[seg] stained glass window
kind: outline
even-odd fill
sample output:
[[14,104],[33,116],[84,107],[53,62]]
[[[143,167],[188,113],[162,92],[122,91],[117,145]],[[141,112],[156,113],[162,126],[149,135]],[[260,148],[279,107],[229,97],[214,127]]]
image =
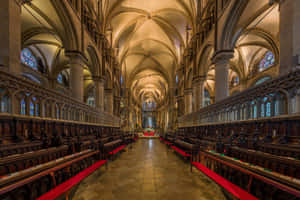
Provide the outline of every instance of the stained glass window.
[[269,102],[267,102],[266,107],[266,117],[270,117],[271,115],[271,103]]
[[123,80],[124,82],[122,74],[120,79],[121,85],[123,85]]
[[234,80],[234,85],[238,85],[239,83],[239,77],[237,75]]
[[37,61],[36,59],[28,48],[26,48],[22,50],[21,53],[21,62],[27,66],[35,70],[38,70],[37,65]]
[[178,84],[178,75],[176,75],[176,84]]
[[57,80],[59,84],[63,84],[63,76],[60,72],[57,77]]
[[253,114],[252,112],[253,116],[252,114],[253,118],[257,118],[257,107],[255,101],[252,101],[251,103],[253,107]]
[[21,106],[20,104],[21,108],[20,113],[22,115],[26,115],[26,103],[24,99],[21,100]]
[[263,59],[260,61],[259,66],[259,71],[262,71],[274,65],[275,61],[275,59],[274,54],[270,51],[268,51],[265,55]]
[[30,116],[34,116],[35,112],[34,113],[35,107],[35,106],[33,102],[31,102],[30,105]]

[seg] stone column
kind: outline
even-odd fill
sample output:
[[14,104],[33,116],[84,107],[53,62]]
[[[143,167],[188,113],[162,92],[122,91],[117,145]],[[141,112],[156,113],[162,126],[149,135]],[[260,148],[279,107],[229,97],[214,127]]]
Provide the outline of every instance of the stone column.
[[299,67],[300,59],[300,36],[299,38],[300,32],[300,21],[299,23],[300,15],[300,1],[296,0],[281,0],[280,3],[280,60],[280,74],[285,74],[290,72],[295,69],[298,64]]
[[93,76],[93,79],[95,83],[96,98],[95,101],[96,107],[99,111],[103,112],[104,110],[104,85],[105,79],[103,77],[99,76]]
[[233,53],[235,52],[228,50],[230,51],[223,51],[217,52],[214,56],[212,60],[215,65],[215,101],[218,102],[228,97],[229,93],[229,89],[228,72],[230,59],[233,58]]
[[193,113],[192,112],[192,93],[193,95],[192,90],[192,88],[188,88],[184,90],[185,104],[185,114]]
[[69,60],[70,64],[70,87],[72,92],[72,96],[78,100],[82,102],[83,100],[83,94],[84,90],[83,89],[84,84],[83,73],[84,61],[85,59],[83,55],[79,52],[66,52],[66,55],[69,57],[70,61]]
[[113,115],[113,96],[112,89],[105,89],[105,98],[106,100],[105,111],[110,114]]
[[17,74],[21,73],[20,72],[21,66],[20,62],[21,42],[21,0],[0,0],[0,28],[1,26],[0,36],[1,40],[0,45],[0,66],[4,66],[8,68],[10,72]]
[[198,76],[193,79],[193,84],[192,82],[193,88],[193,97],[194,99],[193,112],[199,111],[203,106],[204,87],[204,85],[206,78],[205,76]]

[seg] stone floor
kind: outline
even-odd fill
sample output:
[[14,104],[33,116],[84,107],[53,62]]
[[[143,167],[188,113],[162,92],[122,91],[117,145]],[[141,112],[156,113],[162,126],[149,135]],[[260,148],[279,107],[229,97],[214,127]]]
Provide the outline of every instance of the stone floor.
[[191,174],[189,164],[184,162],[180,157],[167,148],[165,144],[160,143],[158,139],[139,140],[134,144],[132,149],[127,149],[127,152],[123,152],[115,161],[109,163],[107,170],[103,167],[84,180],[78,187],[72,199],[75,200],[161,200],[224,200],[226,199],[218,186],[203,175],[195,170]]

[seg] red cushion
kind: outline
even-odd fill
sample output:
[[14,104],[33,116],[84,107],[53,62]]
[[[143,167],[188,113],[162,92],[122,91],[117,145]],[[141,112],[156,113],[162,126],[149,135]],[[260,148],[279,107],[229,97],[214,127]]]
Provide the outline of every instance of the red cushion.
[[53,200],[65,193],[77,184],[96,170],[107,162],[106,160],[101,160],[76,175],[63,183],[59,185],[53,189],[43,195],[36,200]]
[[183,156],[186,157],[190,157],[191,155],[187,153],[186,153],[182,150],[174,146],[170,147],[172,148]]
[[117,148],[111,152],[108,153],[111,155],[113,155],[117,153],[121,150],[127,146],[125,145],[123,145]]
[[258,200],[257,198],[250,194],[246,191],[235,185],[229,181],[217,174],[200,163],[194,162],[192,162],[193,165],[202,172],[209,177],[214,181],[225,189],[233,195],[239,199],[244,200]]

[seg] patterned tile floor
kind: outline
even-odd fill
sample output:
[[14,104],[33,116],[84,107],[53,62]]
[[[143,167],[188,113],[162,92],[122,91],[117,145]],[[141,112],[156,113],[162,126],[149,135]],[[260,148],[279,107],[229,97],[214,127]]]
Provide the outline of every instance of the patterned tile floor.
[[218,186],[203,175],[195,170],[191,174],[188,162],[184,162],[180,157],[167,148],[165,144],[160,143],[158,139],[140,139],[134,144],[132,149],[128,149],[119,156],[114,161],[109,163],[107,170],[103,167],[84,180],[78,187],[72,199],[75,200],[224,200],[226,199]]

